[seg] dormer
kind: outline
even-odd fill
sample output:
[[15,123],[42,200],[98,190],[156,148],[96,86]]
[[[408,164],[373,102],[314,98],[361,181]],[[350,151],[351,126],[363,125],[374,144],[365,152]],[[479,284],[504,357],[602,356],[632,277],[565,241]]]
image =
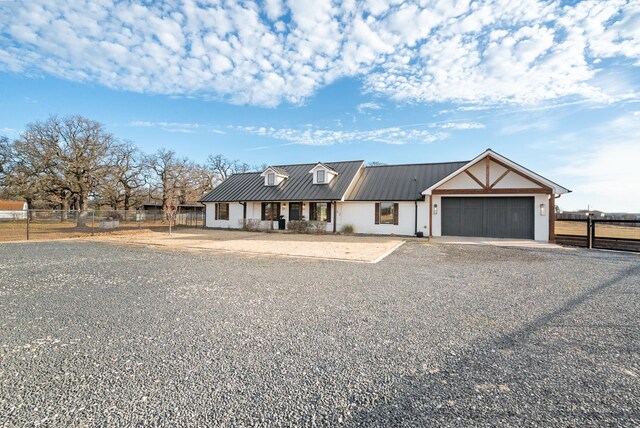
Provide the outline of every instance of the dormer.
[[313,178],[313,185],[317,184],[320,185],[325,184],[329,184],[338,174],[338,172],[323,163],[319,163],[315,166],[309,172]]
[[281,168],[269,166],[261,175],[265,181],[264,186],[278,186],[282,182],[289,177],[289,176],[285,170]]

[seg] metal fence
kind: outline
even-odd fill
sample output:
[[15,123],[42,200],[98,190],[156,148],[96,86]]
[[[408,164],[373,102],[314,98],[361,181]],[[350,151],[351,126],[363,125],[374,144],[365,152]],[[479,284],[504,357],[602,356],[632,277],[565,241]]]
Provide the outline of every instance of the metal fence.
[[[17,211],[11,215],[0,217],[0,242],[37,239],[52,239],[70,237],[76,237],[115,232],[122,232],[146,229],[157,231],[163,231],[168,230],[169,222],[165,213],[160,210],[107,210],[98,209],[87,211],[84,220],[84,225],[78,227],[78,222],[81,212],[76,210],[31,210]],[[173,226],[182,227],[205,227],[205,215],[204,210],[186,208],[188,209],[179,209],[175,216]]]
[[[583,247],[588,248],[640,252],[640,222],[633,220],[607,219],[605,218],[595,219],[590,216],[589,217],[580,219],[570,219],[566,218],[556,221],[556,242],[560,244]],[[566,232],[560,232],[563,228]]]

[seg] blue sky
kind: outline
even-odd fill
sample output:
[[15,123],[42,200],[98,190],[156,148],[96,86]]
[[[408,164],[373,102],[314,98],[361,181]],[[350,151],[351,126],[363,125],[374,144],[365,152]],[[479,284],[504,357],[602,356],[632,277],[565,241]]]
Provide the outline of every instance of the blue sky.
[[148,153],[164,146],[199,163],[217,153],[255,165],[358,159],[396,163],[453,161],[471,159],[488,147],[574,191],[557,201],[563,209],[594,208],[610,211],[640,211],[640,95],[640,2],[610,0],[601,2],[493,1],[371,1],[316,2],[268,0],[261,2],[128,2],[92,1],[44,2],[0,1],[0,134],[16,139],[27,123],[54,115],[79,114],[103,122],[118,139],[131,140]]

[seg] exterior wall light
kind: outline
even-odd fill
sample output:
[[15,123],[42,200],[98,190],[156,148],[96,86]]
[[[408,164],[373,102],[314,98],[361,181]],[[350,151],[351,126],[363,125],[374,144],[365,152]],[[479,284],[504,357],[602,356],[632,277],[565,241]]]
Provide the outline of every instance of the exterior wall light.
[[540,214],[541,216],[545,216],[545,204],[540,204],[539,209],[540,207]]
[[436,204],[434,204],[433,209],[433,214],[436,215],[438,214],[438,205]]

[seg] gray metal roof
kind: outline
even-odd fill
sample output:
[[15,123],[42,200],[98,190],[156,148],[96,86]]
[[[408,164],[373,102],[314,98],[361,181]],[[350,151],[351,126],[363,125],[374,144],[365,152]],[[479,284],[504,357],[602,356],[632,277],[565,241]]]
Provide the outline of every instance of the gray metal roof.
[[272,170],[276,173],[281,175],[288,176],[288,175],[287,171],[280,167],[270,166],[266,169],[270,169]]
[[461,162],[396,165],[374,166],[365,168],[350,193],[346,196],[345,200],[362,201],[411,201],[422,199],[421,192],[469,162]]
[[199,201],[204,202],[233,202],[256,201],[289,201],[340,200],[344,195],[359,169],[363,165],[363,161],[350,161],[344,162],[324,163],[339,174],[328,184],[313,184],[313,178],[309,171],[318,164],[281,165],[274,168],[283,169],[290,176],[277,186],[265,186],[261,173],[233,174]]

